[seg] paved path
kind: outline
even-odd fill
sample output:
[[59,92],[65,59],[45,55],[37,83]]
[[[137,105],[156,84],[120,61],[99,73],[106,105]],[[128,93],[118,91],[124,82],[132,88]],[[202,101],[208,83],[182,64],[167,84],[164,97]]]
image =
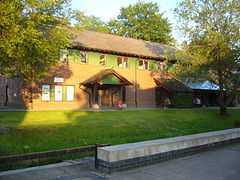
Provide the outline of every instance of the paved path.
[[53,165],[43,166],[28,169],[16,170],[17,171],[0,172],[0,180],[240,180],[240,144],[236,144],[212,151],[197,154],[181,158],[174,159],[161,163],[153,165],[110,175],[103,174],[94,169],[94,163],[92,158],[86,158],[80,161],[65,162]]

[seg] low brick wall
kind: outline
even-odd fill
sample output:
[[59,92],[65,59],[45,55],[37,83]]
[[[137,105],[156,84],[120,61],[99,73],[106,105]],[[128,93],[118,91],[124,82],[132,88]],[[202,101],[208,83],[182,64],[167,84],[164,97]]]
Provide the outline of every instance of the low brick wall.
[[164,139],[132,143],[113,146],[104,147],[98,148],[98,154],[97,152],[98,160],[98,169],[106,173],[111,173],[152,164],[174,158],[179,157],[212,149],[220,146],[233,143],[240,142],[240,128],[235,129],[231,129],[227,130],[204,133],[185,136],[176,137]]

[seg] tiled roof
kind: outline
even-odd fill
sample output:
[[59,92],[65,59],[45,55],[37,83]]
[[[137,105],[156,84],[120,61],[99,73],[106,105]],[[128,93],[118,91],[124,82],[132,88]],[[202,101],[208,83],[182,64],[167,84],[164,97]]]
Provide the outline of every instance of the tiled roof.
[[72,45],[73,47],[77,47],[84,48],[92,50],[96,50],[121,54],[136,56],[143,58],[145,57],[157,59],[165,59],[165,57],[164,52],[169,51],[173,52],[177,50],[175,47],[157,43],[153,42],[136,39],[120,36],[103,33],[87,30],[82,30],[84,31],[79,31],[74,33],[74,37]]
[[156,83],[158,87],[162,87],[168,90],[168,91],[177,92],[192,92],[193,90],[188,86],[181,81],[169,75],[169,76],[162,78],[154,78],[155,82]]
[[219,86],[218,85],[211,82],[207,80],[201,81],[195,80],[195,82],[185,82],[187,85],[193,89],[204,90],[219,90]]

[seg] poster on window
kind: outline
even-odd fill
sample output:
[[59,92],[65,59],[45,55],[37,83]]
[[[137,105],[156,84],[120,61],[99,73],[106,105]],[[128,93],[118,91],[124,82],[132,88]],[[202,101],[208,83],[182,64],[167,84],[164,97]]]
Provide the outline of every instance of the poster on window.
[[67,101],[74,101],[74,86],[67,86]]
[[42,85],[42,101],[50,101],[50,86],[48,85]]
[[62,90],[62,86],[55,86],[55,101],[62,101],[62,93],[63,95]]

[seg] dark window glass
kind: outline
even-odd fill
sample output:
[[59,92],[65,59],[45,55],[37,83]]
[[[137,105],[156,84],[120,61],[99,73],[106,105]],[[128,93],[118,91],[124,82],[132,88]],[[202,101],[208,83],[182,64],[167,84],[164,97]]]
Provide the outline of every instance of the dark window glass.
[[148,61],[144,61],[144,69],[147,70],[148,68],[149,61],[148,63]]
[[139,69],[144,69],[143,62],[143,60],[139,60],[139,61],[138,65]]
[[100,57],[99,64],[104,66],[105,64],[105,59],[106,55],[100,55]]
[[123,57],[117,57],[117,66],[119,67],[123,67],[122,58]]
[[128,58],[124,58],[123,67],[127,68],[128,66],[129,61],[128,63],[129,58],[128,60]]

